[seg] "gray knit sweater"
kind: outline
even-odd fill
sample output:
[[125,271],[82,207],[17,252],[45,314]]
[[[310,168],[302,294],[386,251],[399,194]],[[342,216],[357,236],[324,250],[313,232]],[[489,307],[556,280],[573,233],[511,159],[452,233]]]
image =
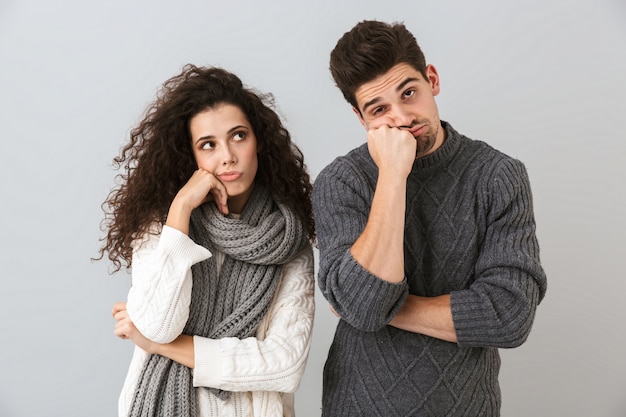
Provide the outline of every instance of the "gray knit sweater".
[[[522,163],[501,153],[483,142],[472,140],[457,133],[449,124],[442,122],[448,136],[442,147],[432,154],[416,160],[407,181],[407,199],[404,252],[405,260],[405,281],[399,284],[388,283],[368,273],[350,255],[350,247],[365,227],[379,171],[370,156],[366,144],[335,160],[318,175],[314,186],[313,201],[320,255],[318,282],[325,297],[341,316],[324,370],[323,413],[324,417],[339,416],[499,416],[501,400],[498,379],[500,363],[498,348],[516,347],[525,341],[530,331],[537,306],[546,292],[546,278],[540,263],[528,176]],[[407,293],[423,296],[450,294],[453,319],[458,339],[456,344],[401,330],[387,325],[402,305]]]

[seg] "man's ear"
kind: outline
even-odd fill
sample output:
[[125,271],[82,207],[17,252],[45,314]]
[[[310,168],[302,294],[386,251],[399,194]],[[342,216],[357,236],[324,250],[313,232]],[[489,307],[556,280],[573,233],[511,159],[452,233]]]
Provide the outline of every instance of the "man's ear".
[[428,81],[431,87],[432,92],[433,96],[437,96],[440,91],[440,81],[437,70],[434,65],[430,64],[426,68],[427,81]]
[[359,120],[363,127],[367,130],[368,128],[363,118],[361,113],[357,108],[353,107],[352,108],[353,112],[354,112]]

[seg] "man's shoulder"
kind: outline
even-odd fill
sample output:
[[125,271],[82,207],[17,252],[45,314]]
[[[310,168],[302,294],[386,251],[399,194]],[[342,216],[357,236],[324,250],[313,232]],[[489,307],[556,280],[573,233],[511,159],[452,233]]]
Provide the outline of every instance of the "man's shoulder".
[[525,176],[526,169],[522,161],[493,145],[481,139],[471,138],[459,133],[448,124],[446,127],[449,135],[459,142],[459,150],[451,161],[451,164],[461,170],[476,181],[481,182],[491,183],[497,178],[507,178],[516,182]]
[[370,170],[375,165],[368,151],[367,143],[364,143],[345,154],[336,157],[320,171],[318,177],[332,176],[335,177],[338,175],[353,175],[357,172]]
[[474,178],[474,182],[481,183],[488,188],[495,187],[499,189],[505,184],[509,187],[517,188],[522,183],[527,182],[527,174],[525,165],[522,161],[504,152],[485,142],[478,140],[468,139],[466,152],[467,152],[469,162],[465,167],[468,177]]
[[472,158],[476,158],[476,161],[480,163],[485,163],[489,165],[512,164],[517,164],[522,162],[507,153],[497,148],[488,142],[478,139],[470,138],[462,134],[455,132],[458,138],[461,143],[461,147],[467,154],[472,155]]

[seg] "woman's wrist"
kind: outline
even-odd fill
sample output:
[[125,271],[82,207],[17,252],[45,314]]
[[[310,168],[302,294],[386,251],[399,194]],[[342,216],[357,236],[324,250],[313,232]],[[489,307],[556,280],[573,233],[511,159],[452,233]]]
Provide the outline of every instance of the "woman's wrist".
[[178,199],[174,199],[170,207],[165,224],[170,227],[174,228],[186,234],[190,233],[189,232],[189,224],[191,213],[193,208]]
[[182,334],[179,337],[170,343],[162,344],[151,342],[150,351],[146,352],[153,354],[157,354],[166,357],[192,369],[194,368],[195,355],[194,348],[193,336]]

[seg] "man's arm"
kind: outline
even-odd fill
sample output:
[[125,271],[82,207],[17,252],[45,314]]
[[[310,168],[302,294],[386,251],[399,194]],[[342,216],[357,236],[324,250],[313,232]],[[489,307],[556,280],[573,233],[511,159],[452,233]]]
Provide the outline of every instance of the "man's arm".
[[364,230],[352,246],[350,251],[354,259],[368,271],[383,280],[394,283],[398,283],[404,280],[404,225],[406,205],[406,180],[411,171],[415,159],[416,141],[408,131],[392,128],[384,125],[376,129],[369,129],[368,134],[368,150],[379,170],[377,183],[367,223]]
[[[364,230],[352,246],[350,252],[356,262],[376,277],[389,282],[398,283],[404,281],[404,225],[406,205],[406,181],[415,159],[415,139],[405,131],[383,126],[368,132],[368,149],[379,170],[379,174],[369,216]],[[404,304],[389,324],[395,327],[452,342],[457,340],[453,322],[449,294],[438,297],[420,297],[409,294]]]
[[486,196],[485,205],[487,227],[483,244],[475,268],[475,279],[469,288],[454,291],[450,294],[427,298],[409,295],[403,307],[390,323],[391,326],[468,346],[512,348],[522,344],[529,334],[538,304],[545,294],[546,281],[545,274],[540,264],[529,181],[524,167],[519,161],[503,160],[486,182],[486,191],[479,194]]
[[365,229],[352,246],[350,252],[355,261],[372,274],[388,282],[399,283],[404,279],[404,259],[403,248],[406,190],[406,179],[387,173],[380,173],[376,187],[369,217]]
[[375,130],[390,133],[396,137],[376,136],[368,132],[368,158],[361,148],[351,156],[339,159],[324,169],[316,179],[313,191],[313,204],[320,257],[318,276],[319,287],[331,306],[348,323],[354,327],[366,331],[374,331],[386,326],[400,308],[407,293],[407,284],[404,278],[404,259],[403,250],[406,186],[406,180],[414,162],[416,141],[409,133],[386,127]]
[[492,172],[487,174],[483,190],[479,192],[484,208],[486,228],[474,270],[475,277],[469,288],[450,292],[450,303],[459,345],[465,347],[486,347],[511,348],[521,345],[529,335],[538,305],[545,295],[547,283],[546,276],[540,262],[530,183],[525,167],[520,161],[504,158],[497,162]]
[[422,297],[409,294],[403,306],[389,324],[390,325],[408,331],[421,334],[451,342],[457,342],[457,336],[452,317],[452,313],[449,294],[435,297]]

